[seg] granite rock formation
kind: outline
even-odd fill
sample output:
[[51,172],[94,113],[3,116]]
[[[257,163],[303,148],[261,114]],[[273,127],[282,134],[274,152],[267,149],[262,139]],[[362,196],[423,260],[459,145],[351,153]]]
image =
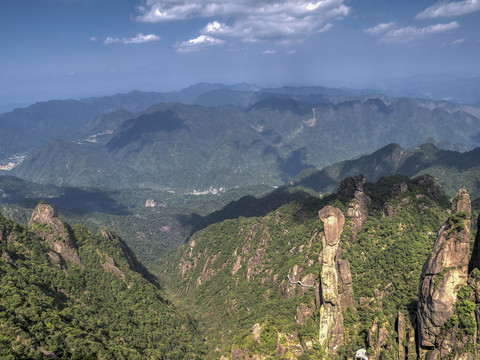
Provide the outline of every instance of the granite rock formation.
[[465,189],[460,189],[453,202],[452,214],[443,224],[438,233],[431,255],[423,267],[419,292],[417,319],[417,332],[418,344],[421,358],[436,359],[453,350],[451,348],[439,350],[441,340],[439,336],[444,325],[454,314],[456,309],[455,304],[460,289],[467,284],[470,242],[470,228],[471,206],[469,196]]
[[326,206],[319,211],[319,218],[324,224],[324,235],[322,239],[323,248],[321,258],[322,265],[321,278],[321,287],[320,291],[321,295],[320,321],[319,332],[319,342],[322,347],[327,350],[329,355],[334,355],[344,343],[343,310],[347,305],[342,303],[342,299],[353,299],[352,294],[342,294],[339,289],[350,291],[352,290],[347,285],[351,285],[351,276],[348,262],[337,258],[340,250],[339,244],[345,221],[343,213],[338,209],[331,206]]

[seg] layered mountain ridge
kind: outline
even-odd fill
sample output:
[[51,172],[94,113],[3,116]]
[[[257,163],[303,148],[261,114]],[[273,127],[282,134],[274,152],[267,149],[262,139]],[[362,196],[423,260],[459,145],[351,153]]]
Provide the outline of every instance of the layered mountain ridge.
[[178,190],[203,190],[212,187],[229,187],[258,184],[280,185],[292,179],[305,168],[320,168],[333,163],[374,151],[392,142],[411,149],[428,139],[440,143],[448,142],[463,149],[477,146],[475,135],[480,132],[480,119],[463,111],[449,112],[440,107],[431,110],[409,99],[392,100],[389,104],[380,98],[323,104],[309,104],[290,97],[285,98],[267,97],[245,111],[234,108],[213,108],[175,103],[157,104],[138,114],[118,113],[119,121],[115,120],[115,113],[104,115],[85,126],[93,132],[84,131],[84,140],[73,142],[56,142],[42,149],[11,170],[11,174],[34,182],[68,186],[97,186],[103,182],[105,186],[118,188],[137,187]]

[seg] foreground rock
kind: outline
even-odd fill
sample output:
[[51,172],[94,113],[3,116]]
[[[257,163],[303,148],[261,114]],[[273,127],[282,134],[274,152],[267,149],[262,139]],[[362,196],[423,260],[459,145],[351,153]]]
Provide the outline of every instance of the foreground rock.
[[344,343],[343,308],[346,305],[342,303],[341,299],[353,299],[352,295],[339,292],[339,289],[345,290],[350,288],[342,285],[351,285],[351,280],[350,267],[346,260],[337,259],[340,253],[339,244],[345,221],[343,213],[337,208],[330,206],[326,206],[319,211],[319,218],[324,224],[324,235],[322,238],[322,254],[321,261],[322,265],[321,276],[321,305],[320,312],[319,343],[330,355],[334,355]]
[[431,256],[425,264],[422,271],[417,313],[418,325],[418,335],[420,354],[421,358],[436,359],[444,358],[453,351],[454,342],[442,341],[440,335],[442,328],[451,317],[455,314],[457,297],[461,288],[467,285],[470,241],[470,226],[471,208],[469,196],[465,189],[460,189],[455,198],[452,207],[452,214],[443,224],[438,233]]

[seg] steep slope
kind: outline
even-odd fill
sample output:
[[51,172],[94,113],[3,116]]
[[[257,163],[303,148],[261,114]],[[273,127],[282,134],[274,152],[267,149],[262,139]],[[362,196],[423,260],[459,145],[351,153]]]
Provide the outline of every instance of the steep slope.
[[469,194],[462,188],[453,201],[452,214],[443,224],[438,233],[431,256],[429,257],[422,270],[417,314],[420,355],[422,359],[429,350],[434,350],[428,355],[429,359],[443,358],[454,353],[455,344],[448,340],[442,344],[441,332],[445,332],[445,324],[456,313],[456,303],[460,296],[460,290],[467,285],[468,277],[468,269],[470,250],[470,230],[471,204]]
[[263,118],[265,129],[276,129],[283,141],[287,141],[297,148],[307,147],[308,151],[305,162],[321,167],[361,154],[367,153],[393,142],[397,143],[404,147],[410,148],[422,143],[429,138],[433,138],[436,142],[445,141],[458,142],[466,145],[471,148],[479,145],[471,140],[471,136],[477,133],[480,126],[480,120],[472,115],[456,113],[452,114],[440,108],[430,110],[418,105],[413,99],[401,99],[388,103],[378,98],[372,98],[365,101],[353,101],[312,106],[312,112],[302,117],[292,116],[291,112],[282,112],[272,106],[259,108],[255,106],[249,112],[253,118]]
[[433,179],[424,177],[412,180],[402,176],[382,178],[377,184],[365,183],[363,178],[345,179],[337,194],[321,199],[311,197],[284,205],[263,216],[228,220],[212,225],[192,235],[188,243],[163,261],[161,277],[178,303],[193,310],[201,326],[209,335],[207,341],[212,350],[218,346],[220,352],[211,354],[206,358],[240,359],[268,357],[344,359],[352,357],[358,348],[367,348],[371,359],[394,358],[407,353],[410,359],[416,354],[413,325],[421,269],[433,246],[434,235],[447,215],[448,199],[433,190],[438,186]]
[[106,228],[95,235],[79,224],[71,228],[60,220],[49,205],[40,203],[32,215],[28,228],[7,220],[0,214],[0,283],[0,357],[5,358],[79,358],[128,359],[161,358],[177,359],[184,358],[199,358],[202,354],[202,342],[193,322],[174,308],[168,301],[122,240]]

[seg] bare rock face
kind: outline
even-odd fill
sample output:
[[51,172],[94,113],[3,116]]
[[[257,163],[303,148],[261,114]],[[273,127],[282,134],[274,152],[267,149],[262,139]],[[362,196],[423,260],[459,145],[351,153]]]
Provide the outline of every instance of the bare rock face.
[[[342,281],[337,266],[337,253],[339,249],[340,236],[343,230],[345,220],[342,212],[338,209],[330,206],[327,206],[319,211],[319,218],[324,224],[324,231],[325,235],[322,238],[323,247],[321,260],[322,264],[321,279],[321,305],[320,312],[319,343],[325,349],[329,355],[335,355],[344,342],[343,313],[339,293],[339,288]],[[348,275],[344,272],[342,277],[348,279]],[[343,271],[347,267],[342,263]]]
[[369,330],[368,337],[369,350],[370,356],[369,354],[369,359],[373,360],[377,360],[380,358],[380,354],[381,348],[385,346],[387,342],[389,334],[384,324],[380,327],[378,323],[378,319],[376,319],[372,326]]
[[338,209],[331,206],[326,206],[319,211],[319,216],[320,220],[324,222],[324,229],[326,241],[326,245],[331,246],[337,246],[344,226],[345,220],[343,213]]
[[[454,200],[452,208],[452,214],[442,225],[436,239],[432,253],[424,266],[422,271],[417,313],[418,325],[418,335],[420,351],[424,353],[430,350],[434,350],[439,344],[438,337],[442,327],[449,318],[454,314],[458,291],[467,283],[468,275],[470,232],[470,219],[471,213],[470,200],[467,191],[461,188]],[[433,352],[427,356],[434,356]]]
[[339,301],[341,305],[342,309],[350,308],[350,309],[354,310],[353,285],[350,267],[348,260],[342,259],[342,252],[340,247],[337,251],[336,265],[339,281],[338,285]]
[[33,212],[28,225],[31,232],[45,240],[54,252],[62,257],[66,261],[68,261],[83,265],[75,245],[68,232],[67,228],[55,212],[52,206],[44,203],[40,203]]
[[368,206],[372,200],[363,192],[363,186],[366,182],[366,177],[363,175],[357,175],[356,177],[344,179],[340,185],[338,193],[345,196],[352,196],[355,198],[349,203],[349,207],[347,211],[347,217],[351,218],[352,240],[356,237],[360,228],[363,226],[368,216]]

